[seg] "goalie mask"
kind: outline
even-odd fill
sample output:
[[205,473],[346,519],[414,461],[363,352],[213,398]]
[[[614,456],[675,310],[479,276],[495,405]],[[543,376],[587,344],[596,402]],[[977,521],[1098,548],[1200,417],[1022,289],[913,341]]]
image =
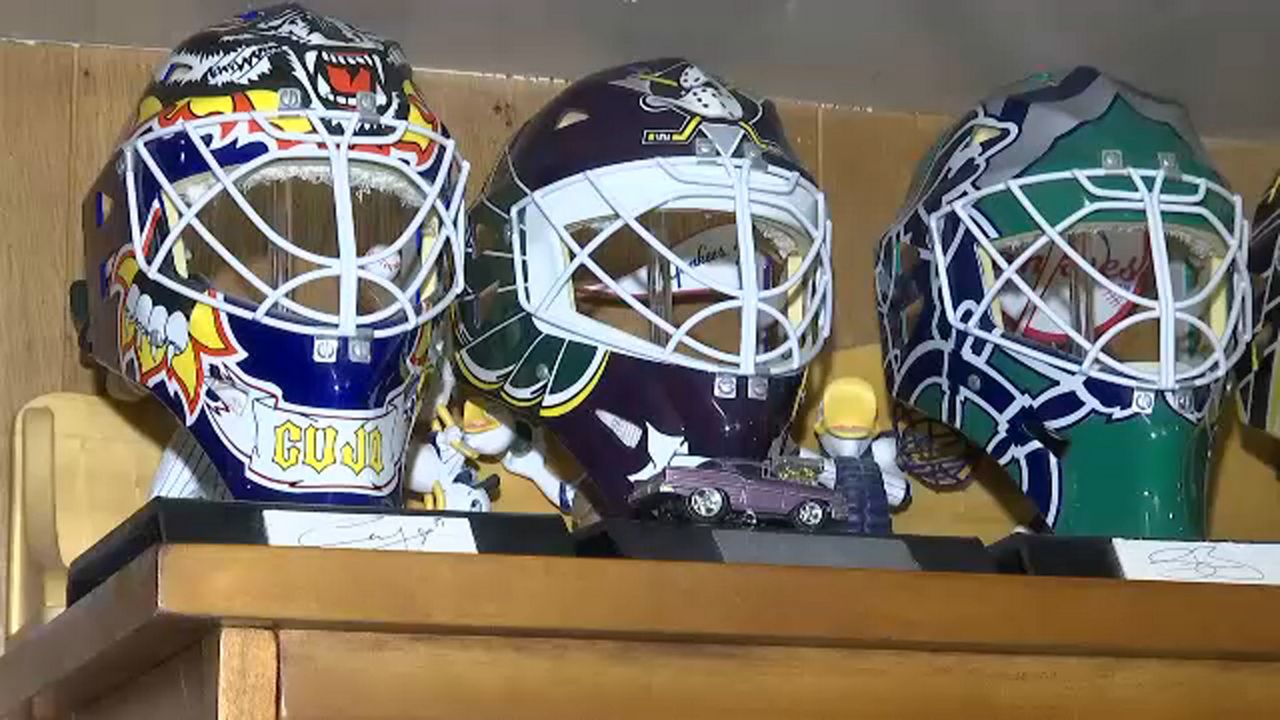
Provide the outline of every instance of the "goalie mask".
[[468,385],[546,423],[583,466],[593,482],[597,507],[604,514],[623,514],[632,483],[655,475],[676,457],[762,458],[780,443],[796,407],[805,369],[828,337],[831,310],[830,229],[823,196],[790,150],[773,104],[751,98],[683,60],[663,59],[605,70],[570,85],[519,130],[489,180],[482,200],[471,212],[473,236],[465,255],[466,289],[456,308],[457,364]]
[[897,400],[955,428],[999,463],[1033,500],[1048,525],[1060,533],[1195,538],[1205,534],[1205,494],[1211,439],[1226,375],[1248,344],[1251,331],[1247,228],[1240,201],[1214,168],[1182,108],[1084,68],[1037,75],[980,103],[941,138],[920,166],[901,215],[878,246],[876,285],[888,385]]
[[1253,274],[1255,334],[1250,352],[1238,363],[1240,411],[1245,424],[1280,438],[1280,401],[1275,398],[1280,388],[1280,365],[1275,362],[1280,339],[1277,333],[1280,323],[1280,278],[1275,272],[1280,259],[1276,254],[1280,232],[1280,173],[1277,174],[1255,210],[1251,236],[1249,265]]
[[403,455],[421,390],[440,354],[437,320],[461,287],[460,253],[464,227],[461,195],[468,169],[446,131],[420,98],[400,47],[337,20],[287,4],[246,14],[204,30],[181,44],[158,68],[122,143],[86,199],[84,218],[89,305],[86,339],[97,361],[153,393],[187,425],[235,498],[395,505]]

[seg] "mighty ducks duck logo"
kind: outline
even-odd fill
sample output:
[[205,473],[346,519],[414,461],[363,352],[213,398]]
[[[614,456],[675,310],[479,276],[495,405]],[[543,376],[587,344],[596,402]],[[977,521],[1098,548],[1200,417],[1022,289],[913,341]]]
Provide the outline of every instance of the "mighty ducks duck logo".
[[158,285],[141,273],[132,246],[125,246],[110,262],[109,294],[118,298],[118,331],[121,371],[134,381],[149,388],[164,386],[181,402],[186,424],[191,424],[200,411],[204,400],[205,380],[211,366],[236,360],[245,356],[230,331],[223,313],[206,304],[191,301]]
[[[754,125],[764,112],[761,103],[737,91],[692,63],[680,61],[661,69],[635,68],[626,77],[610,82],[616,86],[626,88],[640,94],[640,104],[645,110],[657,114],[675,113],[684,119],[679,127],[646,129],[641,136],[642,143],[650,145],[686,145],[696,137],[699,130],[719,146],[723,154],[730,154],[744,133],[764,149],[774,150],[773,144],[761,138]],[[733,146],[728,146],[726,138],[733,138]]]
[[713,120],[725,120],[736,122],[743,119],[743,104],[728,87],[696,66],[688,63],[679,63],[657,72],[637,71],[613,84],[642,91],[641,105],[653,112],[671,109]]

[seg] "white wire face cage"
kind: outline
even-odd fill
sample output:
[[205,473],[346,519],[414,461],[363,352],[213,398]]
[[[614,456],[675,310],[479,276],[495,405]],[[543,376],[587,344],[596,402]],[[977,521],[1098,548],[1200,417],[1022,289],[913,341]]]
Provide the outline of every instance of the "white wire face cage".
[[831,228],[823,194],[799,173],[749,159],[688,157],[639,160],[581,173],[527,194],[511,208],[510,223],[518,300],[543,332],[641,358],[713,372],[752,375],[783,374],[803,368],[822,348],[830,332],[832,299]]
[[[393,118],[367,118],[354,111],[302,109],[221,113],[164,126],[152,121],[122,146],[122,166],[129,205],[131,239],[141,272],[169,289],[233,315],[305,335],[390,337],[407,332],[440,315],[462,288],[461,256],[465,233],[464,190],[470,165],[457,154],[453,140],[436,130]],[[223,276],[215,280],[196,276],[202,256],[217,264]],[[289,200],[279,201],[281,191],[307,197],[311,206],[296,213]],[[236,147],[264,143],[266,152],[235,155]],[[238,255],[247,244],[255,246],[256,260]],[[157,238],[156,227],[163,216],[169,232]],[[263,216],[282,209],[288,220]],[[368,133],[371,122],[382,134]]]
[[[947,320],[958,329],[1001,346],[1018,356],[1129,387],[1158,390],[1186,389],[1221,381],[1247,346],[1251,335],[1251,290],[1247,268],[1248,230],[1240,196],[1209,180],[1162,169],[1100,168],[1047,173],[1015,179],[963,195],[931,215],[929,225],[935,272]],[[1026,216],[1035,230],[1003,237],[982,209],[995,201]],[[1084,203],[1052,222],[1033,198],[1069,186]],[[964,291],[971,282],[974,263],[981,274],[980,292]]]

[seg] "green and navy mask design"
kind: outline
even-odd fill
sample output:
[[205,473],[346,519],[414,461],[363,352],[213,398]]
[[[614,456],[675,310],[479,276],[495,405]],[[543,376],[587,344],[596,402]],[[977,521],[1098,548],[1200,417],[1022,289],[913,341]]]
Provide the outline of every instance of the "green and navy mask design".
[[1212,165],[1180,105],[1144,94],[1088,67],[1034,76],[985,100],[942,137],[920,166],[899,219],[882,239],[877,251],[877,295],[888,384],[895,398],[955,428],[997,461],[1034,501],[1048,526],[1063,534],[1195,537],[1204,534],[1204,490],[1211,436],[1224,383],[1252,336],[1247,227],[1240,201]]

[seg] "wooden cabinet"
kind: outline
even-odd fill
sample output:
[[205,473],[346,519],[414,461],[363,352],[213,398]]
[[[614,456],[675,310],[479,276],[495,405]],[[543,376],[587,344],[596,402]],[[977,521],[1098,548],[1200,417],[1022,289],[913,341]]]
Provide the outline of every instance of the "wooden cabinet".
[[226,546],[169,546],[150,551],[51,623],[20,634],[0,660],[0,710],[11,717],[289,719],[350,718],[626,718],[1039,717],[1265,717],[1280,703],[1280,624],[1274,622],[1280,588],[551,558],[443,555]]

